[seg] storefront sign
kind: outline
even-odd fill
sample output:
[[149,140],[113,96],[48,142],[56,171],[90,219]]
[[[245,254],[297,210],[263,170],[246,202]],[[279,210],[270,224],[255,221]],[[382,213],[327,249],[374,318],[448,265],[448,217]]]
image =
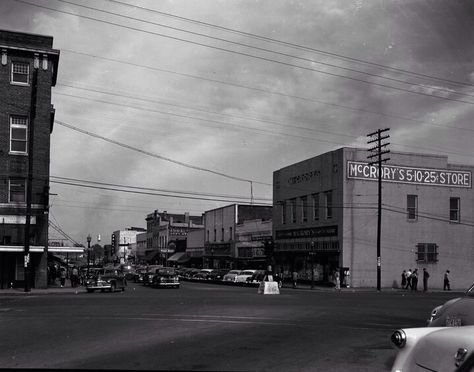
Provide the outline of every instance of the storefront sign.
[[314,170],[312,171],[306,172],[299,175],[293,176],[289,178],[288,179],[288,184],[293,185],[298,184],[304,182],[310,182],[313,178],[321,176],[320,175],[320,171],[318,170]]
[[[26,216],[8,215],[0,215],[0,224],[26,224]],[[30,220],[30,224],[36,224],[36,217],[31,215]]]
[[337,236],[338,232],[338,225],[330,226],[299,229],[283,230],[276,230],[276,239],[284,239],[307,238],[315,238],[324,237]]
[[[468,188],[472,188],[472,175],[470,171],[441,169],[421,168],[390,165],[382,165],[382,181],[387,182],[404,183],[421,185],[444,186],[451,187]],[[347,161],[347,178],[351,179],[370,180],[378,180],[378,166],[362,162]]]

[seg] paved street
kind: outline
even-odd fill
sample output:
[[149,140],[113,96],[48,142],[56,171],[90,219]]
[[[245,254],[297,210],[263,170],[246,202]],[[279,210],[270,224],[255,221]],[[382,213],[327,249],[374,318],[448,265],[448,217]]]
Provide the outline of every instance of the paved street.
[[432,307],[456,295],[455,293],[411,293],[387,290],[380,293],[372,290],[343,291],[296,289],[284,288],[281,295],[269,296],[257,295],[256,288],[252,288],[183,282],[181,289],[156,289],[130,283],[125,292],[87,294],[81,289],[76,293],[37,295],[16,295],[0,294],[0,332],[3,336],[3,346],[0,350],[0,368],[60,368],[249,371],[377,371],[390,369],[395,353],[388,342],[391,333],[395,328],[422,326]]

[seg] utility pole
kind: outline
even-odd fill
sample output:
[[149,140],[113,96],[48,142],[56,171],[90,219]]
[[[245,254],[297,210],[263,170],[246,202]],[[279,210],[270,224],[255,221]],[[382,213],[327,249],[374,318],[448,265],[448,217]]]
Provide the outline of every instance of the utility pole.
[[32,208],[33,178],[33,159],[34,146],[33,148],[34,140],[34,123],[36,115],[37,85],[37,69],[33,69],[30,111],[28,129],[28,171],[26,185],[26,210],[24,236],[24,292],[31,292],[30,283],[30,229]]
[[374,147],[369,149],[368,159],[377,159],[369,161],[369,166],[377,165],[378,169],[378,209],[377,232],[377,290],[381,291],[381,227],[382,205],[382,175],[383,171],[382,167],[382,163],[391,159],[382,157],[391,151],[385,148],[391,143],[387,142],[383,143],[381,142],[391,137],[387,134],[385,135],[381,135],[391,129],[387,128],[385,129],[380,129],[375,132],[368,134],[369,139],[368,144],[376,143]]

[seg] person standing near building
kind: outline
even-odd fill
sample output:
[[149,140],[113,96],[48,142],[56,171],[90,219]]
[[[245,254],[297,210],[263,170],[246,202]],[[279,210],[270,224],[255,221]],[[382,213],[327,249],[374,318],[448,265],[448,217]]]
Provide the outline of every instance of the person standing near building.
[[335,287],[335,289],[340,291],[341,288],[340,283],[340,275],[339,270],[340,269],[336,268],[333,275]]
[[411,275],[411,289],[415,291],[417,291],[418,277],[418,269],[414,269],[413,273]]
[[406,284],[405,289],[409,289],[410,288],[411,290],[411,277],[412,273],[411,269],[408,269],[407,273],[406,271]]
[[427,268],[423,268],[423,291],[426,292],[428,291],[428,279],[430,275],[426,269]]
[[402,274],[401,275],[401,286],[402,288],[406,288],[407,280],[407,275],[406,270],[403,270]]
[[447,269],[444,275],[444,283],[443,290],[448,290],[449,292],[450,288],[450,282],[449,275],[450,271],[448,270]]
[[66,270],[65,268],[61,268],[60,273],[60,286],[63,287],[64,287],[66,279],[67,273],[66,274]]
[[295,271],[293,271],[292,276],[293,284],[293,288],[296,288],[297,286],[298,273]]

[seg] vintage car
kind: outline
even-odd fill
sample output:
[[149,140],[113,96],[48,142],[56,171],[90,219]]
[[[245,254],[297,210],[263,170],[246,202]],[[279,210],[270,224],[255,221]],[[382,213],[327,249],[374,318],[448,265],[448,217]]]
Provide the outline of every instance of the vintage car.
[[224,283],[235,283],[235,279],[237,276],[237,275],[241,274],[242,270],[231,270],[226,274],[224,275],[223,280]]
[[396,331],[392,334],[391,340],[393,345],[398,351],[395,361],[392,368],[392,372],[415,371],[441,371],[445,372],[450,371],[470,371],[474,370],[474,326],[468,326],[464,327],[430,327],[401,329]]
[[248,278],[252,277],[252,275],[258,270],[253,270],[247,269],[249,270],[244,270],[239,274],[235,277],[235,283],[243,285],[246,284]]
[[90,293],[96,290],[104,291],[107,290],[111,292],[118,290],[124,291],[127,284],[124,273],[118,269],[110,268],[111,269],[105,268],[96,271],[92,274],[87,278],[86,283],[86,290]]
[[213,269],[213,270],[209,275],[209,280],[216,283],[221,283],[223,279],[223,277],[230,271],[227,269]]
[[213,269],[203,269],[198,272],[198,273],[194,275],[192,279],[195,280],[201,281],[204,280],[210,280],[210,275],[213,271]]
[[142,282],[144,286],[151,285],[153,277],[157,269],[164,267],[161,265],[151,265],[147,267],[146,267],[144,271],[142,273]]
[[166,287],[179,288],[180,286],[179,278],[174,268],[166,267],[161,267],[163,268],[156,269],[155,273],[152,279],[152,286],[157,287]]
[[430,318],[428,320],[428,327],[458,326],[474,325],[474,285],[472,285],[463,296],[452,299],[448,301],[444,304],[436,307],[432,310]]

